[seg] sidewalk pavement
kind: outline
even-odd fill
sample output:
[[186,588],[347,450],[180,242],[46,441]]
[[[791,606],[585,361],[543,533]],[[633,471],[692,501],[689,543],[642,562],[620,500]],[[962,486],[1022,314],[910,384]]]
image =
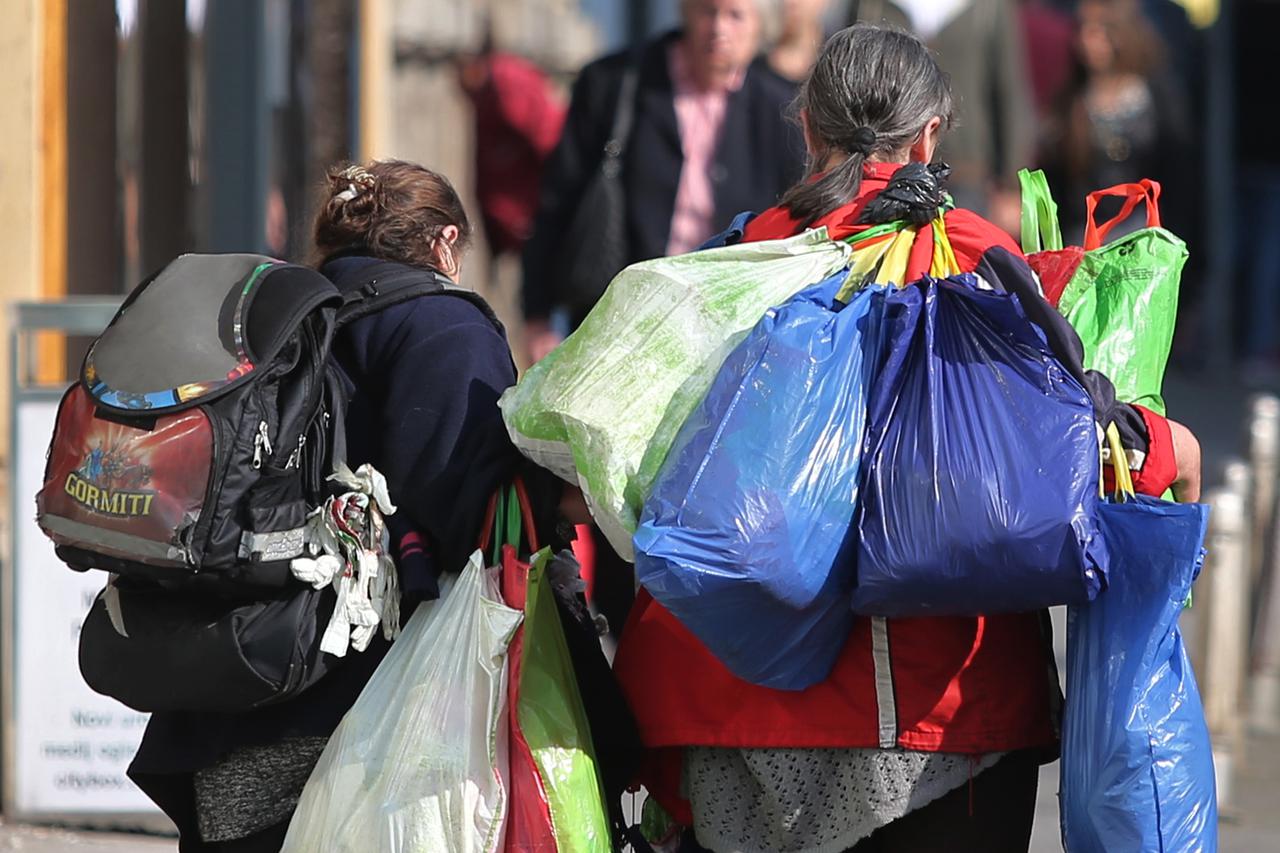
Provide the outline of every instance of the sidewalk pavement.
[[121,833],[26,826],[0,822],[0,851],[24,851],[28,853],[174,853],[177,849],[176,839],[128,833]]

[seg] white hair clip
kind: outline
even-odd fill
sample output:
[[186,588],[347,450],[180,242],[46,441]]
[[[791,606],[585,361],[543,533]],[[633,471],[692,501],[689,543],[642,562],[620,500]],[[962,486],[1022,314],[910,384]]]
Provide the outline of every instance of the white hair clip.
[[349,184],[347,189],[337,194],[336,199],[343,202],[349,202],[357,198],[360,192],[354,184]]

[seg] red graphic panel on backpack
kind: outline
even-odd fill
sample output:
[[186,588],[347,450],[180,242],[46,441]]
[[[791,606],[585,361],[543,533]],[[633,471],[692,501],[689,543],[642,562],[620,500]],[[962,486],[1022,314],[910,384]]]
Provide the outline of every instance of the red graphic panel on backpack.
[[197,522],[204,503],[214,452],[211,424],[199,408],[156,418],[150,430],[96,417],[94,402],[79,384],[69,391],[60,409],[46,471],[46,482],[37,499],[40,524],[57,543],[145,563],[163,565],[186,565],[187,559],[184,531]]

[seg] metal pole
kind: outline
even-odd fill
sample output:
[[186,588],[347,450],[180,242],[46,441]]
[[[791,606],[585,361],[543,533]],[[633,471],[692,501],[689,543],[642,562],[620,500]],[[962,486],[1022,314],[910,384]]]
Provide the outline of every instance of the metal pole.
[[[1255,730],[1266,733],[1280,733],[1280,548],[1272,548],[1265,571],[1258,615],[1258,627],[1253,648],[1254,667],[1250,685],[1251,689],[1250,722]],[[1273,517],[1272,542],[1280,542],[1280,513]]]
[[208,220],[209,232],[201,247],[210,251],[266,251],[265,212],[266,205],[269,126],[263,76],[265,45],[264,5],[250,0],[224,0],[206,6],[204,80],[207,113],[205,118]]
[[1269,538],[1276,506],[1276,483],[1280,468],[1280,398],[1270,394],[1261,394],[1252,399],[1248,431],[1250,463],[1252,471],[1252,523],[1250,581],[1250,589],[1256,592],[1262,579],[1271,545]]
[[1228,487],[1213,491],[1208,498],[1213,508],[1208,539],[1209,559],[1206,568],[1210,587],[1203,696],[1206,720],[1212,737],[1219,806],[1224,807],[1232,798],[1232,778],[1242,752],[1243,727],[1239,708],[1243,684],[1247,609],[1248,527],[1244,493],[1238,491],[1243,463],[1228,465]]

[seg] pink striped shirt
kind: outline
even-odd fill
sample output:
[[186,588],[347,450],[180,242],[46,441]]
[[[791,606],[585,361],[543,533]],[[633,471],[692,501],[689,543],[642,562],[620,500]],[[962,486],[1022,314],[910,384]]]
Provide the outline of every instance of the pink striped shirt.
[[668,256],[687,252],[696,248],[715,232],[715,206],[712,175],[716,150],[727,110],[729,94],[742,86],[745,69],[739,71],[725,89],[698,90],[689,67],[682,43],[678,41],[669,46],[668,65],[674,91],[674,104],[683,155],[683,165],[680,176],[666,252]]

